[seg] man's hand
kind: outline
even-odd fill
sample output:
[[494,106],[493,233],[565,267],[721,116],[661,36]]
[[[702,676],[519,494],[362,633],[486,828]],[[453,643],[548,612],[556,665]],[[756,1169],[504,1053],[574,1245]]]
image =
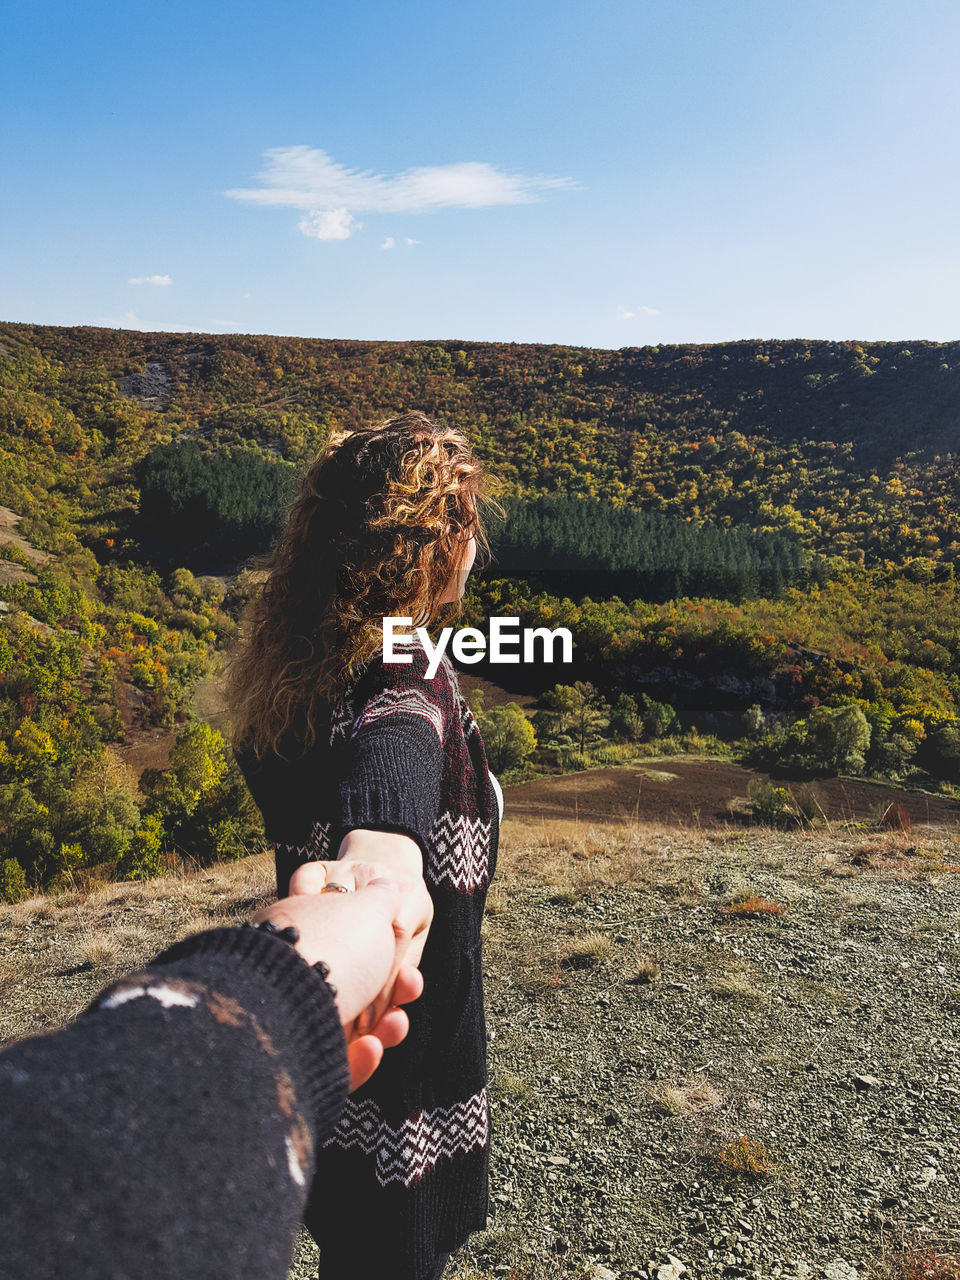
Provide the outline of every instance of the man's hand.
[[407,926],[396,923],[410,915],[409,895],[417,896],[415,884],[404,889],[383,877],[383,868],[353,867],[349,875],[329,875],[350,889],[349,893],[320,892],[328,880],[324,868],[339,865],[316,863],[299,868],[291,882],[291,896],[257,912],[254,921],[272,920],[280,928],[292,925],[301,933],[296,948],[310,965],[322,960],[329,967],[331,983],[337,988],[337,1006],[346,1035],[352,1090],[367,1080],[379,1064],[385,1049],[400,1043],[409,1030],[409,1020],[399,1005],[418,999],[424,985],[419,971],[405,960]]

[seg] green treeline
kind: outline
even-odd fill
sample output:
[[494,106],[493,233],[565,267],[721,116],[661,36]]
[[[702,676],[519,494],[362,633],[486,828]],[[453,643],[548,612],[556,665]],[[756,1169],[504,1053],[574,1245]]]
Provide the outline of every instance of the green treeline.
[[494,575],[517,574],[548,585],[553,592],[580,597],[666,600],[680,596],[703,595],[735,600],[750,596],[776,596],[785,588],[823,579],[826,569],[803,549],[796,534],[684,521],[678,516],[619,507],[601,501],[552,496],[506,502],[507,519],[492,541]]
[[283,518],[293,496],[296,474],[294,466],[281,460],[266,457],[257,449],[235,447],[215,452],[203,450],[197,442],[188,440],[154,447],[139,466],[140,508],[134,527],[142,549],[154,563],[199,565],[213,558],[237,562],[266,548]]

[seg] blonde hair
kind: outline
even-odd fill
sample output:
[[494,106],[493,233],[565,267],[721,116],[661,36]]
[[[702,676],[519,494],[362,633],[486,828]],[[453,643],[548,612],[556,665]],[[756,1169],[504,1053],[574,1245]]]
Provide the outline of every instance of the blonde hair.
[[240,644],[231,664],[229,682],[234,739],[261,754],[268,746],[277,751],[290,735],[305,749],[316,740],[321,713],[381,647],[384,616],[410,616],[416,625],[431,627],[442,615],[441,597],[460,566],[471,534],[489,552],[480,513],[485,506],[501,511],[493,496],[494,484],[460,432],[440,426],[422,413],[410,412],[366,428],[335,433],[307,472],[273,551],[261,564],[268,574],[262,592],[247,606]]

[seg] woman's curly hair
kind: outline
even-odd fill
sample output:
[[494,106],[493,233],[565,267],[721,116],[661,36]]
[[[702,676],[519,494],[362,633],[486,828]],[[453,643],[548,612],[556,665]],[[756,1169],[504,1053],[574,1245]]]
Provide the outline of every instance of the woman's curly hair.
[[274,548],[262,565],[268,575],[261,594],[249,604],[244,620],[243,638],[230,666],[229,681],[234,740],[260,754],[269,746],[277,751],[292,737],[303,750],[315,742],[322,713],[382,646],[382,619],[386,616],[411,616],[414,626],[432,626],[444,611],[440,599],[460,566],[471,534],[485,553],[489,550],[481,519],[483,506],[499,509],[492,496],[494,484],[460,432],[440,426],[422,413],[410,412],[366,428],[335,433],[307,472]]

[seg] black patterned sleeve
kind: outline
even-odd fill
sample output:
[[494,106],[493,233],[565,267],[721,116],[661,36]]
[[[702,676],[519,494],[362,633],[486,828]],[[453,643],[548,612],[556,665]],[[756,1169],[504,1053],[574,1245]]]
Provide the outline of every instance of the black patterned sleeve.
[[444,752],[453,704],[453,689],[447,668],[444,664],[432,679],[426,677],[427,660],[422,648],[411,650],[412,663],[403,665],[376,664],[365,677],[350,734],[348,766],[340,787],[341,836],[356,828],[400,832],[416,840],[426,856],[428,840],[440,806],[444,766]]
[[54,1034],[23,1041],[0,1055],[0,1200],[4,1207],[3,1271],[6,1280],[61,1276],[79,1280],[148,1275],[153,1280],[215,1280],[247,1275],[284,1280],[314,1167],[314,1151],[333,1129],[346,1099],[348,1077],[343,1033],[330,989],[287,943],[254,930],[224,928],[189,939],[106,990],[76,1022]]

